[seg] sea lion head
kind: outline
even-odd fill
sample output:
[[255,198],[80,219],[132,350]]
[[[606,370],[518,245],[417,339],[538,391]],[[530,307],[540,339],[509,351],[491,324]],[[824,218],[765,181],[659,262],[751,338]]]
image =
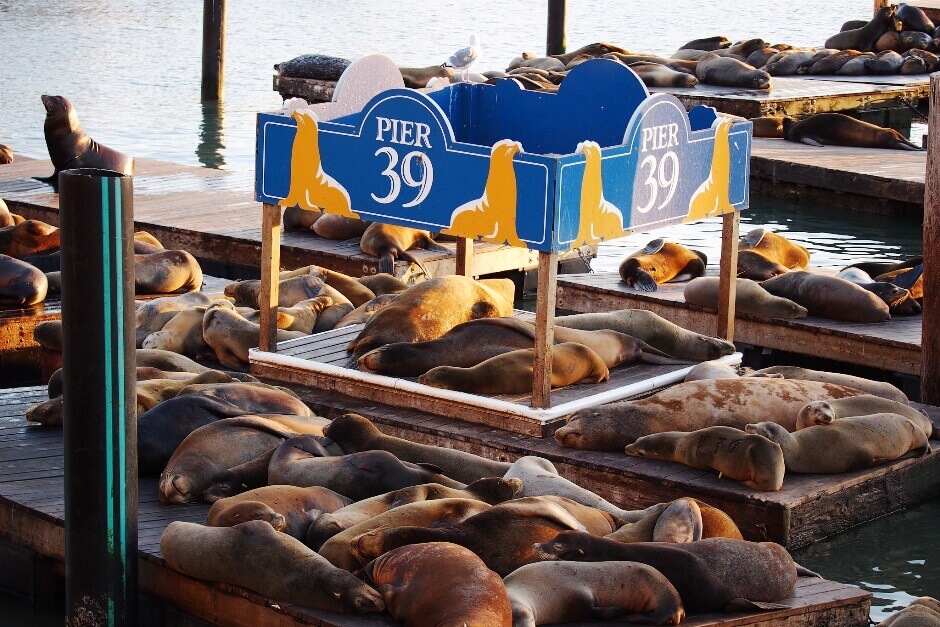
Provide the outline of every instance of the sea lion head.
[[779,444],[781,439],[790,433],[782,426],[773,422],[762,422],[760,423],[746,425],[745,430],[748,434],[760,435],[770,440]]
[[202,496],[199,494],[194,494],[193,484],[186,476],[179,474],[168,475],[164,469],[159,480],[159,498],[162,502],[171,503],[184,503],[198,500]]
[[738,276],[758,281],[766,280],[789,272],[788,268],[764,256],[758,252],[753,250],[741,250],[738,257],[739,267]]
[[41,100],[46,111],[46,116],[45,125],[47,129],[53,124],[59,129],[61,124],[61,133],[65,133],[78,132],[82,129],[75,110],[67,98],[60,96],[56,96],[42,95]]
[[486,477],[468,484],[465,490],[477,498],[489,504],[494,505],[510,500],[516,496],[522,489],[523,483],[519,478],[504,479],[506,478]]
[[346,452],[351,452],[357,450],[367,450],[366,444],[372,439],[383,435],[369,419],[357,414],[349,413],[335,419],[323,429],[324,436],[333,440]]
[[370,351],[360,357],[357,362],[360,371],[366,372],[394,374],[394,365],[408,362],[413,354],[414,350],[412,344],[402,342],[400,343],[388,344]]
[[220,527],[229,527],[252,520],[260,520],[268,522],[277,531],[283,531],[288,524],[285,517],[272,509],[265,503],[258,501],[244,501],[227,507],[219,507],[223,503],[217,502],[210,511],[207,520],[207,526]]
[[664,432],[646,436],[639,438],[633,443],[625,447],[626,454],[639,457],[649,457],[655,459],[672,458],[675,454],[677,439],[674,433]]
[[460,385],[459,378],[462,373],[469,369],[447,366],[437,366],[419,377],[419,383],[433,387],[445,389],[454,389]]
[[26,421],[39,423],[43,426],[61,426],[63,423],[63,412],[64,408],[62,396],[38,403],[28,408],[26,412]]
[[589,539],[591,535],[584,532],[570,531],[562,531],[553,539],[547,542],[533,544],[532,554],[540,561],[577,561],[585,556],[586,552],[582,545],[586,535]]
[[604,415],[596,408],[586,408],[578,411],[568,416],[566,425],[556,430],[554,436],[557,442],[567,448],[590,450],[604,450],[608,448],[605,442],[608,438],[604,428],[596,424],[593,429],[591,423],[601,423],[605,421]]
[[815,401],[807,404],[799,411],[796,423],[798,430],[806,427],[831,424],[835,419],[835,412],[830,404],[825,401]]
[[[364,582],[353,583],[347,584],[341,581],[335,582],[331,581],[326,584],[326,591],[334,597],[345,607],[349,608],[354,612],[362,614],[383,612],[385,608],[385,603],[380,593]],[[353,575],[349,574],[350,579],[355,579]]]

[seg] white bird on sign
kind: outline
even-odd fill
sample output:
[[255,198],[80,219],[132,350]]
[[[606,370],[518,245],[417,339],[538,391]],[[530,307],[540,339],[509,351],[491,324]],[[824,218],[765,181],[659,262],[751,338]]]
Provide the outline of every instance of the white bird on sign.
[[451,67],[462,71],[460,80],[466,81],[469,77],[469,68],[477,59],[481,52],[481,43],[477,35],[471,35],[469,42],[470,45],[459,50],[449,57],[448,61],[441,65],[444,67]]

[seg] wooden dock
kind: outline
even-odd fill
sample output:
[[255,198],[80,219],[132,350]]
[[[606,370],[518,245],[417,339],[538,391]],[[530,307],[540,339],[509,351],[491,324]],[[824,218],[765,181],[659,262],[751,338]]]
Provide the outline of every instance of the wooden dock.
[[[736,317],[734,338],[737,342],[912,375],[920,375],[922,316],[894,316],[891,320],[880,323],[853,323],[814,317],[786,320],[766,318],[739,313]],[[686,303],[683,296],[684,283],[660,285],[656,292],[641,292],[627,286],[615,271],[559,276],[557,307],[580,313],[606,312],[624,309],[644,309],[655,313],[683,327],[703,334],[714,335],[716,327],[716,310]]]
[[[397,624],[387,615],[343,615],[283,604],[237,587],[194,579],[171,570],[160,555],[159,541],[164,529],[173,519],[204,523],[208,504],[169,505],[157,500],[156,479],[141,479],[139,486],[139,584],[142,593],[169,607],[181,610],[211,624],[268,627],[288,625],[313,625],[321,627],[346,627],[359,626],[392,627]],[[15,544],[18,548],[58,562],[64,561],[64,490],[61,429],[46,429],[27,424],[22,416],[28,405],[45,397],[43,388],[22,388],[0,392],[0,539]],[[782,611],[688,616],[682,623],[692,627],[715,627],[755,625],[862,627],[867,625],[871,595],[853,586],[815,578],[801,578],[791,596],[781,601],[791,607]],[[620,621],[608,621],[603,625],[622,625]]]
[[[141,158],[136,160],[134,183],[135,229],[149,231],[168,248],[187,250],[196,257],[224,264],[260,267],[262,206],[253,199],[254,178],[250,172],[237,174],[224,171]],[[283,232],[281,258],[285,267],[292,268],[314,264],[357,277],[378,273],[378,259],[362,253],[357,240],[339,241],[327,240],[312,233]],[[31,177],[49,175],[54,169],[48,160],[18,160],[0,168],[0,195],[12,212],[57,225],[59,200],[51,187]],[[473,276],[535,268],[537,264],[537,253],[526,249],[478,242],[474,245]],[[456,273],[456,243],[443,242],[454,254],[420,250],[412,251],[435,277]],[[412,263],[401,261],[396,264],[396,274],[405,280],[419,270]],[[580,251],[587,258],[595,256],[596,248],[585,247]],[[579,250],[568,252],[563,260],[578,260]]]

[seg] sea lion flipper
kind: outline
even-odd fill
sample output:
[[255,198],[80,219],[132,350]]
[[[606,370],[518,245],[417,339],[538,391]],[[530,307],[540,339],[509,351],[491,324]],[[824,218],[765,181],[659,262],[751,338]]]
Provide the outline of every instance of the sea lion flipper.
[[429,236],[422,234],[420,241],[420,246],[424,248],[425,250],[439,252],[455,255],[455,251],[440,244],[435,241]]
[[810,146],[817,147],[824,147],[824,145],[819,142],[808,137],[804,137],[801,141],[805,144]]
[[483,318],[498,317],[499,312],[495,306],[491,303],[482,301],[474,304],[471,308],[471,312],[470,319],[473,320]]
[[389,251],[379,258],[378,263],[378,269],[380,273],[390,274],[394,276],[395,257],[391,251]]
[[[399,258],[410,262],[418,266],[420,270],[424,273],[427,278],[433,278],[429,271],[419,259],[406,250],[398,253]],[[393,271],[389,271],[388,274],[394,274]],[[382,271],[380,265],[380,271]],[[447,252],[452,252],[448,250]]]
[[804,567],[800,565],[795,563],[798,577],[816,577],[822,579],[823,577],[819,574]]
[[657,238],[649,242],[643,250],[644,254],[650,255],[654,254],[658,252],[665,246],[666,240],[662,238]]
[[634,278],[632,287],[640,291],[651,292],[657,291],[658,287],[655,281],[651,275],[643,270],[637,269],[636,274]]
[[767,602],[753,601],[742,598],[737,598],[728,602],[723,609],[726,611],[753,611],[754,609],[767,610],[779,610],[790,609],[791,606],[784,604]]
[[768,231],[765,227],[758,227],[748,232],[742,239],[750,247],[757,246],[764,237]]

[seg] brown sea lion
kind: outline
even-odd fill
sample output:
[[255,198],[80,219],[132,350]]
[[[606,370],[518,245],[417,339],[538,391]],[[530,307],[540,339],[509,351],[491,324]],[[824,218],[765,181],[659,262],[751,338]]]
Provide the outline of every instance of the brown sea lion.
[[628,285],[642,291],[656,291],[658,284],[675,281],[685,281],[703,275],[708,260],[703,253],[685,248],[684,246],[661,239],[654,239],[643,248],[627,257],[619,267],[619,275]]
[[359,281],[345,274],[315,265],[310,265],[293,270],[280,272],[280,281],[298,276],[309,275],[322,278],[327,285],[333,288],[345,297],[354,307],[358,307],[374,299],[376,294]]
[[278,328],[288,331],[295,331],[308,334],[313,332],[325,311],[331,309],[335,304],[330,296],[321,295],[301,302],[289,308],[278,308],[278,317],[277,324]]
[[194,291],[177,296],[156,298],[138,305],[135,310],[136,347],[141,348],[144,340],[150,334],[160,330],[176,315],[180,312],[196,306],[206,306],[210,304],[211,300],[209,296],[202,292]]
[[178,312],[159,330],[149,334],[139,346],[145,349],[161,349],[187,355],[195,359],[215,359],[215,354],[204,340],[202,325],[207,305],[201,305]]
[[323,487],[315,486],[304,488],[282,485],[272,485],[258,488],[216,501],[208,512],[206,526],[229,527],[251,520],[266,520],[276,529],[302,541],[306,537],[309,526],[322,513],[333,512],[350,504],[351,500]]
[[881,52],[865,60],[865,66],[870,74],[881,75],[893,75],[898,74],[903,64],[903,59],[896,51],[891,50]]
[[859,76],[867,74],[866,61],[875,55],[871,52],[861,52],[849,60],[836,71],[836,75],[843,76]]
[[777,491],[782,487],[785,470],[783,454],[779,446],[763,437],[751,435],[733,427],[714,426],[690,432],[662,432],[642,437],[625,448],[625,452],[630,455],[646,458],[678,462],[699,470],[713,470],[759,491]]
[[697,499],[691,498],[683,498],[672,502],[659,504],[650,509],[646,516],[635,523],[625,525],[616,531],[604,537],[624,543],[643,542],[689,542],[714,537],[722,537],[743,539],[741,532],[732,519],[723,511]]
[[[780,264],[789,270],[803,270],[808,266],[810,255],[808,249],[792,242],[783,236],[772,232],[764,227],[759,227],[746,234],[742,239],[742,246],[745,251],[750,251],[758,254],[773,262]],[[740,269],[741,261],[739,255],[739,276],[746,278],[756,278]],[[759,279],[768,277],[755,277]]]
[[779,444],[783,452],[787,471],[796,473],[831,474],[849,472],[896,460],[909,455],[918,457],[931,451],[927,437],[922,429],[903,416],[887,413],[864,416],[845,417],[828,425],[811,426],[791,433],[776,423],[766,422],[746,425],[747,433],[758,434]]
[[735,379],[740,377],[736,369],[726,364],[714,360],[712,361],[702,362],[691,368],[683,381],[687,382],[700,380],[719,379]]
[[324,434],[335,442],[346,454],[374,450],[382,450],[390,452],[403,461],[415,463],[426,462],[441,468],[448,477],[467,484],[486,477],[503,477],[510,468],[511,464],[487,459],[473,454],[449,448],[422,444],[384,434],[369,420],[357,414],[346,414],[333,420]]
[[683,44],[679,49],[691,49],[707,51],[711,51],[730,47],[732,43],[726,36],[713,36],[712,37],[696,39]]
[[171,522],[161,537],[160,551],[171,568],[195,578],[241,586],[272,600],[331,611],[359,614],[384,611],[385,607],[380,594],[351,574],[336,568],[300,542],[286,534],[276,532],[269,523],[256,520],[229,527],[208,527],[181,521]]
[[[513,614],[503,581],[484,564],[472,551],[452,543],[434,542],[402,547],[378,557],[363,569],[363,578],[379,590],[392,617],[403,624],[415,627],[438,627],[448,625],[471,627],[512,627]],[[437,590],[449,590],[449,594],[444,597],[437,594]]]
[[25,221],[22,217],[17,214],[14,214],[10,212],[5,202],[0,198],[0,228],[10,227]]
[[879,9],[868,23],[860,28],[843,31],[834,35],[825,41],[825,48],[844,50],[849,49],[864,51],[870,51],[874,49],[875,44],[884,33],[890,30],[900,30],[900,22],[897,17],[897,6],[888,5]]
[[614,52],[628,54],[627,50],[619,46],[604,42],[598,42],[586,45],[573,51],[562,54],[552,55],[551,56],[561,61],[567,65],[570,61],[579,56],[588,55],[595,57]]
[[935,25],[921,8],[916,6],[904,3],[898,3],[896,15],[902,26],[902,30],[923,32],[932,35],[935,29]]
[[390,274],[381,273],[362,277],[357,280],[373,292],[377,296],[389,294],[400,294],[409,288],[409,285],[403,282]]
[[871,277],[876,277],[902,270],[914,268],[923,262],[923,256],[916,256],[902,261],[868,262],[861,262],[853,264],[842,269],[844,271],[852,268],[856,268],[866,273]]
[[896,130],[877,126],[840,113],[819,113],[798,121],[788,118],[784,120],[784,138],[790,141],[799,142],[813,146],[844,146],[870,148],[878,148],[921,151],[921,147],[906,139]]
[[[859,51],[850,49],[841,51],[823,58],[817,61],[804,72],[808,75],[833,75],[847,63],[851,60],[859,55]],[[780,137],[782,137],[782,128]]]
[[[200,374],[211,369],[181,355],[164,350],[148,349],[136,349],[136,362],[138,366],[146,366],[158,368],[162,370],[180,372],[188,372],[196,374]],[[61,339],[61,327],[58,332]],[[244,377],[249,375],[239,375]]]
[[0,143],[0,165],[10,164],[14,162],[14,156],[12,150],[8,145]]
[[389,491],[425,483],[436,483],[455,488],[464,488],[465,484],[455,481],[444,475],[441,469],[430,464],[403,462],[387,451],[369,451],[332,457],[314,437],[302,436],[289,439],[277,448],[268,465],[268,479],[270,483],[303,486],[321,485],[356,501],[379,495]]
[[753,126],[753,137],[758,138],[783,138],[783,116],[765,116],[765,117],[750,118]]
[[693,87],[698,83],[698,79],[694,76],[687,73],[676,71],[661,63],[643,62],[635,62],[628,65],[640,78],[647,87],[680,87],[689,88]]
[[896,51],[901,51],[900,32],[893,30],[889,30],[882,35],[876,42],[873,50],[877,52]]
[[751,89],[771,89],[771,77],[767,72],[753,68],[737,58],[719,56],[713,53],[707,53],[698,59],[698,63],[696,67],[696,78],[704,84],[734,87],[743,87]]
[[375,222],[369,226],[363,234],[360,241],[360,249],[366,254],[379,258],[378,268],[381,273],[395,274],[395,260],[400,259],[408,261],[417,265],[427,277],[431,276],[422,262],[408,251],[415,246],[431,251],[453,254],[452,250],[438,244],[430,237],[431,232]]
[[576,562],[545,561],[524,566],[505,577],[505,584],[512,607],[512,624],[516,627],[534,627],[541,624],[594,622],[599,619],[606,620],[619,619],[625,622],[652,625],[679,625],[685,615],[681,598],[671,583],[656,568],[633,562],[580,563]]
[[745,249],[738,252],[738,277],[745,278],[758,281],[768,279],[789,272],[788,268],[779,263],[774,261],[755,251]]
[[876,295],[887,304],[892,315],[914,315],[922,312],[922,306],[909,290],[890,282],[873,280],[867,273],[857,268],[846,268],[838,273],[836,277],[851,281]]
[[817,54],[815,50],[789,50],[778,54],[770,58],[761,69],[766,72],[771,76],[789,76],[797,74],[801,67],[805,64],[813,62]]
[[586,562],[639,562],[653,567],[663,574],[679,593],[689,614],[755,609],[780,609],[787,606],[775,604],[790,594],[797,582],[798,568],[784,547],[770,542],[752,542],[727,538],[711,538],[689,543],[639,543],[623,544],[612,540],[574,531],[565,531],[553,539],[537,545],[534,550],[541,559]]
[[374,314],[395,300],[398,294],[383,294],[374,298],[342,317],[333,327],[334,329],[357,324],[363,324],[369,320]]
[[286,231],[299,231],[301,232],[310,231],[319,218],[328,215],[317,211],[311,211],[303,209],[298,206],[292,207],[285,207],[283,215],[283,226]]
[[37,220],[25,220],[14,225],[0,229],[0,254],[20,259],[31,256],[45,254],[59,249],[60,243],[60,234],[58,228]]
[[915,57],[923,59],[925,63],[926,70],[929,74],[940,68],[940,56],[932,52],[929,52],[925,50],[910,50],[905,52],[903,56],[908,57]]
[[795,366],[772,366],[767,368],[756,370],[746,376],[760,376],[769,374],[789,379],[809,380],[835,384],[857,389],[869,394],[906,404],[910,401],[901,390],[892,384],[840,373],[807,369]]
[[44,299],[49,288],[47,276],[32,265],[10,256],[0,254],[0,307],[27,307],[41,303]]
[[166,249],[158,239],[148,232],[144,231],[136,231],[133,235],[134,254],[148,254],[158,252]]
[[178,392],[189,385],[212,383],[230,383],[235,380],[226,373],[215,370],[211,370],[183,379],[158,379],[142,381],[138,381],[136,386],[137,404],[137,413],[141,414],[166,400],[175,397]]
[[889,282],[894,285],[901,287],[908,290],[910,298],[919,301],[923,299],[923,285],[924,281],[923,270],[923,263],[909,270],[898,270],[882,274],[876,277],[875,282]]
[[[278,281],[278,307],[292,307],[298,303],[319,296],[325,283],[322,278],[306,274]],[[224,288],[225,296],[234,299],[236,305],[245,305],[258,310],[261,286],[260,280],[245,280],[231,283]]]
[[691,431],[713,426],[727,426],[741,429],[754,421],[773,420],[790,430],[795,428],[797,414],[808,398],[827,400],[859,395],[860,391],[840,385],[808,381],[743,377],[736,379],[711,379],[678,384],[645,399],[618,402],[578,411],[569,416],[567,424],[555,432],[555,439],[564,446],[577,449],[617,451],[644,436],[667,431]]
[[859,286],[843,279],[801,271],[796,271],[783,274],[761,282],[761,286],[773,295],[789,299],[806,308],[811,316],[818,316],[838,320],[857,322],[880,322],[890,319],[890,311],[888,305],[875,295]]
[[[790,319],[806,317],[808,313],[806,308],[788,299],[772,295],[758,283],[750,279],[736,278],[735,312],[771,318]],[[718,308],[719,294],[719,279],[715,277],[701,277],[693,280],[685,286],[683,293],[686,302],[714,309]]]
[[490,317],[506,317],[512,314],[514,291],[513,281],[506,279],[487,279],[478,281],[462,276],[448,276],[428,280],[411,288],[368,320],[359,335],[346,349],[357,359],[371,350],[395,342],[414,342],[430,340],[441,336],[458,324],[474,319]]
[[910,603],[907,607],[892,615],[878,625],[882,627],[940,627],[940,601],[932,597],[919,597]]
[[58,190],[58,176],[61,171],[70,169],[85,168],[111,170],[127,175],[134,175],[134,159],[97,142],[85,132],[71,103],[65,97],[43,95],[41,99],[46,111],[44,126],[45,139],[52,163],[55,169],[53,175],[44,180],[52,185],[54,189]]
[[320,218],[316,220],[311,229],[317,235],[326,239],[337,240],[347,240],[360,237],[371,223],[354,218],[344,216],[328,214],[322,214]]
[[[229,307],[217,303],[208,307],[204,316],[202,326],[204,339],[215,354],[217,360],[225,366],[236,369],[242,369],[247,366],[249,359],[249,350],[259,345],[260,325],[247,320]],[[277,330],[277,342],[306,337],[304,332]]]
[[813,401],[806,404],[798,413],[796,424],[796,430],[816,425],[827,425],[840,418],[886,413],[902,415],[922,429],[929,438],[934,430],[933,423],[927,415],[904,402],[900,402],[873,395],[863,395],[825,401]]
[[135,294],[158,294],[197,291],[201,289],[203,277],[200,265],[190,253],[180,250],[169,250],[144,255],[136,254],[134,263],[135,281]]
[[401,72],[405,87],[418,89],[426,87],[430,79],[440,77],[453,81],[454,77],[453,69],[440,65],[435,65],[426,67],[399,67],[399,71]]

